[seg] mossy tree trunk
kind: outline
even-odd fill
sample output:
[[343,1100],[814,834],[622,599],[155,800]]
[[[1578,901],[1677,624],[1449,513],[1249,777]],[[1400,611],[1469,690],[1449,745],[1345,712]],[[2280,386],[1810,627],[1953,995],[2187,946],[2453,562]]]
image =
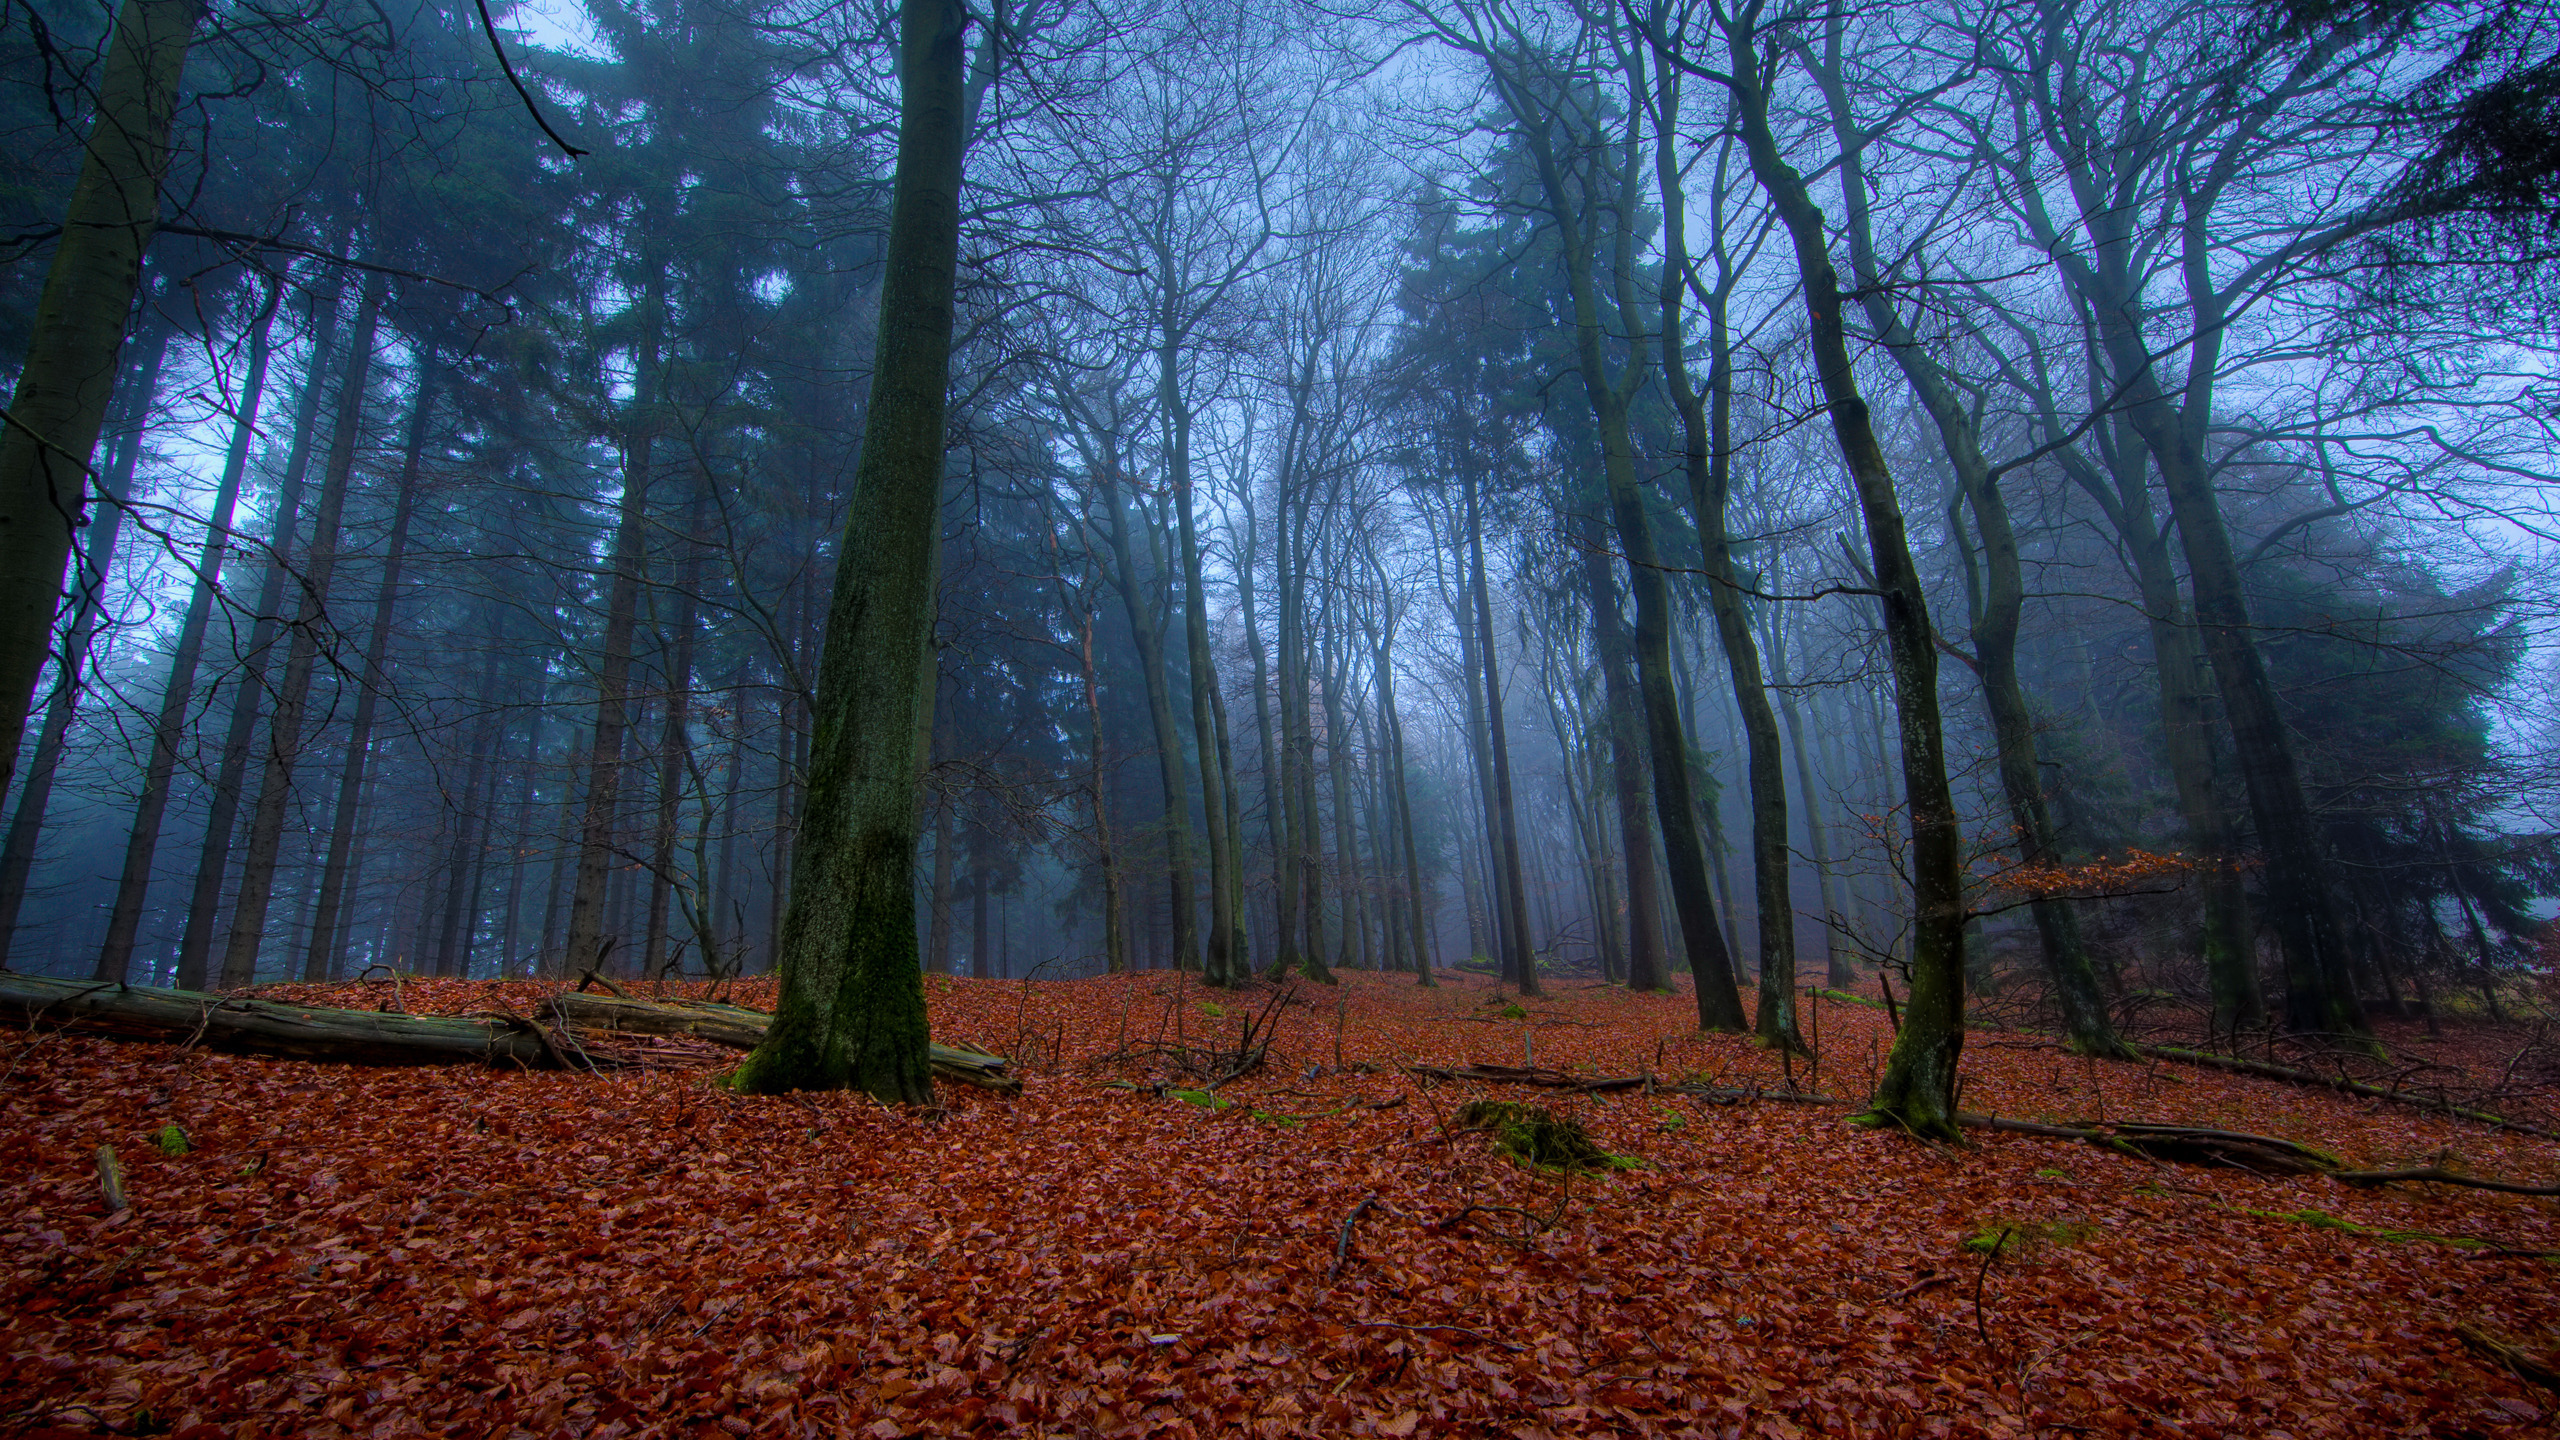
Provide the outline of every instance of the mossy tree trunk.
[[931,1096],[928,1029],[915,922],[916,796],[934,692],[930,643],[954,310],[963,150],[966,10],[955,0],[902,0],[900,11],[901,110],[893,204],[873,383],[815,695],[815,733],[779,955],[779,1003],[767,1035],[735,1074],[736,1088],[753,1093],[857,1087],[884,1101],[926,1102]]
[[[1876,256],[1863,160],[1870,132],[1860,129],[1839,63],[1842,23],[1835,15],[1826,31],[1824,61],[1813,68],[1829,107],[1840,163],[1853,277],[1869,323],[1933,423],[1980,542],[1979,584],[1959,514],[1950,514],[1951,530],[1967,565],[1965,590],[1974,645],[1973,659],[1992,726],[2002,787],[2014,824],[2019,857],[2030,867],[2049,869],[2062,863],[2054,824],[2046,801],[2032,715],[2018,671],[2017,654],[2025,594],[2019,544],[1998,479],[1982,452],[1978,423],[1949,375],[1903,317]],[[2069,1047],[2090,1055],[2129,1059],[2132,1053],[2117,1036],[2071,901],[2039,897],[2029,904],[2049,978],[2055,986]]]
[[1909,861],[1914,906],[1910,990],[1899,1032],[1866,1118],[1934,1138],[1957,1140],[1954,1085],[1963,1044],[1965,912],[1958,819],[1945,769],[1934,632],[1920,575],[1912,559],[1902,510],[1848,351],[1839,274],[1828,250],[1827,224],[1802,174],[1784,159],[1771,125],[1754,5],[1724,19],[1730,72],[1726,77],[1751,171],[1788,233],[1794,251],[1815,365],[1834,435],[1859,501],[1888,646],[1911,832]]

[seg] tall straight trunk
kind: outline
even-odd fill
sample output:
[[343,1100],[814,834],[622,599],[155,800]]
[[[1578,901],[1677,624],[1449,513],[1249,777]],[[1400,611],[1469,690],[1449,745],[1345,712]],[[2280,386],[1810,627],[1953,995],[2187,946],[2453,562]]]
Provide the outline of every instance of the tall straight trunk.
[[[177,984],[182,988],[203,988],[262,698],[270,655],[281,620],[308,469],[343,296],[339,286],[313,296],[315,324],[310,357],[297,399],[286,467],[278,487],[260,588],[249,640],[235,677],[220,759],[209,794],[207,815],[176,965]],[[362,314],[353,348],[370,353],[377,304]]]
[[954,840],[950,805],[936,804],[933,837],[933,859],[928,882],[927,944],[923,965],[929,973],[949,975],[951,971],[951,928],[950,911],[953,881],[952,852]]
[[[1460,688],[1463,693],[1468,759],[1473,772],[1475,813],[1467,818],[1472,839],[1461,844],[1460,853],[1470,862],[1475,884],[1470,912],[1472,956],[1481,955],[1493,961],[1498,974],[1507,982],[1516,981],[1507,929],[1508,904],[1497,862],[1499,843],[1495,830],[1495,788],[1492,761],[1492,743],[1486,719],[1486,693],[1480,651],[1481,634],[1476,617],[1472,567],[1461,542],[1454,596],[1449,603],[1460,644]],[[1471,495],[1468,513],[1473,514]]]
[[441,373],[431,354],[420,352],[419,377],[372,619],[357,677],[358,686],[331,834],[318,892],[314,940],[303,969],[306,982],[334,979],[338,972],[338,912],[346,892],[346,862],[369,764],[374,719],[381,692],[388,682],[384,661],[396,611],[423,455]]
[[[1279,754],[1275,744],[1270,698],[1271,677],[1255,597],[1255,576],[1260,539],[1248,486],[1239,487],[1245,515],[1244,533],[1237,545],[1236,575],[1239,607],[1250,665],[1258,762],[1261,769],[1267,843],[1274,860],[1275,889],[1281,895],[1277,917],[1280,928],[1294,934],[1285,889],[1278,882],[1278,871],[1288,844],[1284,805],[1278,800]],[[1278,945],[1273,961],[1288,949],[1287,940],[1275,934]],[[1239,846],[1238,856],[1240,869],[1244,854]]]
[[4,843],[0,841],[0,966],[8,960],[64,747],[76,712],[103,603],[104,594],[143,441],[150,403],[171,331],[163,322],[146,321],[150,333],[134,372],[125,380],[127,397],[106,472],[101,478],[101,499],[89,520],[57,676]]
[[733,668],[725,688],[731,699],[732,726],[729,750],[723,766],[723,792],[719,807],[721,836],[716,866],[716,879],[710,889],[711,928],[715,938],[715,977],[742,973],[746,941],[743,920],[736,898],[738,877],[736,861],[740,809],[746,753],[746,728],[743,720],[745,667],[743,661]]
[[139,282],[143,255],[155,232],[185,58],[204,10],[201,0],[123,0],[98,82],[95,111],[77,177],[37,306],[15,393],[0,423],[0,791],[13,777],[35,690],[47,661],[58,597],[78,517],[87,505],[87,477],[119,373],[118,356]]
[[1754,9],[1725,21],[1735,113],[1754,176],[1789,234],[1806,309],[1813,357],[1834,436],[1858,497],[1888,643],[1911,829],[1910,865],[1915,913],[1910,990],[1891,1055],[1865,1118],[1938,1139],[1956,1140],[1955,1081],[1963,1040],[1965,903],[1962,886],[1962,837],[1946,771],[1937,692],[1935,639],[1922,582],[1911,557],[1902,510],[1848,352],[1840,279],[1828,250],[1827,226],[1804,178],[1784,160],[1771,128]]
[[499,736],[501,713],[495,703],[499,655],[493,644],[475,692],[485,711],[468,740],[469,755],[462,790],[454,809],[453,836],[444,864],[445,892],[442,903],[435,907],[440,921],[437,937],[426,967],[439,976],[463,974],[457,967],[464,942],[464,913],[470,893],[466,888],[475,852],[483,848],[486,808],[495,808],[483,799],[483,781],[489,781],[487,794],[494,796],[498,783],[490,773],[490,753]]
[[[545,708],[539,684],[533,692],[537,703],[527,721],[521,786],[510,833],[507,892],[499,931],[501,948],[496,969],[498,979],[514,978],[520,973],[517,962],[521,952],[522,903],[534,820],[537,809],[541,733]],[[531,974],[531,967],[524,967],[522,973]]]
[[1473,475],[1464,480],[1477,652],[1484,695],[1489,761],[1493,781],[1489,822],[1496,851],[1508,974],[1523,995],[1543,994],[1529,940],[1528,921],[1496,640],[1482,540],[1482,514]]
[[[645,945],[644,975],[659,976],[667,963],[667,938],[673,868],[684,777],[688,771],[690,702],[704,547],[687,542],[683,561],[678,567],[674,637],[666,650],[664,715],[657,749],[656,806]],[[705,505],[696,501],[687,533],[698,534],[704,529]],[[697,886],[709,877],[696,877]]]
[[[2050,872],[2062,859],[2045,794],[2035,739],[2036,726],[2018,674],[2017,649],[2025,595],[2019,545],[2001,486],[1982,453],[1977,422],[1955,383],[1901,316],[1877,261],[1863,158],[1868,134],[1857,122],[1839,65],[1843,23],[1834,15],[1826,30],[1825,61],[1813,70],[1828,100],[1840,162],[1852,270],[1866,318],[1933,423],[1981,542],[1981,587],[1965,584],[1976,664],[1995,739],[1998,767],[2023,863]],[[2116,1034],[2074,911],[2067,900],[2039,896],[2029,903],[2047,970],[2060,1005],[2068,1046],[2083,1053],[2122,1058],[2133,1053]],[[1960,525],[1953,527],[1958,545],[1965,544]]]
[[1843,988],[1855,982],[1855,974],[1838,939],[1838,927],[1844,920],[1835,892],[1836,884],[1815,769],[1815,758],[1806,741],[1799,703],[1789,687],[1784,637],[1773,622],[1770,628],[1769,656],[1788,748],[1793,760],[1808,852],[1816,871],[1826,950],[1826,985]]
[[1638,733],[1638,699],[1617,591],[1600,537],[1598,517],[1585,510],[1576,517],[1582,532],[1584,577],[1592,608],[1595,651],[1603,676],[1611,777],[1624,865],[1627,920],[1626,983],[1631,990],[1669,992],[1673,987],[1664,967],[1654,830],[1647,797],[1647,755]]
[[[1586,229],[1581,197],[1568,182],[1543,119],[1544,103],[1507,84],[1505,89],[1535,161],[1557,234],[1573,308],[1573,336],[1579,371],[1601,440],[1608,498],[1624,555],[1636,613],[1632,636],[1640,704],[1652,760],[1655,807],[1663,838],[1668,879],[1694,987],[1701,1029],[1736,1031],[1746,1029],[1730,953],[1719,923],[1672,669],[1670,596],[1636,474],[1630,405],[1650,370],[1643,336],[1628,337],[1628,356],[1611,381],[1593,255],[1599,238]],[[1625,218],[1638,213],[1635,144],[1640,124],[1632,115],[1613,170],[1591,177],[1614,185],[1616,213]],[[1632,322],[1635,234],[1624,218],[1614,229],[1618,314]],[[1780,990],[1785,1026],[1781,1038],[1793,1037],[1791,990]],[[1791,977],[1791,952],[1782,965]]]
[[223,558],[231,548],[231,525],[262,400],[270,354],[270,329],[281,282],[270,283],[265,304],[251,327],[248,363],[234,417],[234,428],[196,564],[196,577],[172,652],[110,918],[94,974],[98,980],[122,982],[126,979],[148,892],[157,845],[179,749],[185,738],[185,721]]
[[1131,541],[1128,508],[1114,475],[1102,479],[1107,538],[1114,558],[1117,583],[1140,659],[1163,793],[1167,883],[1171,898],[1173,943],[1176,968],[1193,969],[1198,958],[1189,789],[1181,737],[1176,724],[1164,646]]
[[626,437],[623,482],[608,569],[611,576],[597,671],[596,717],[588,752],[586,795],[565,946],[569,974],[600,966],[617,933],[608,926],[607,885],[615,863],[615,835],[621,807],[627,729],[630,724],[630,673],[640,591],[644,581],[647,517],[655,418],[648,410],[657,398],[657,314],[663,301],[654,282],[642,302],[652,332],[640,342],[630,433]]
[[[1324,955],[1323,868],[1322,844],[1313,787],[1315,765],[1312,705],[1314,646],[1307,592],[1315,550],[1313,476],[1300,475],[1294,528],[1284,528],[1280,540],[1284,561],[1280,671],[1285,754],[1284,793],[1291,846],[1283,872],[1283,909],[1297,918],[1299,946],[1293,962],[1310,977],[1329,984],[1331,977]],[[1275,969],[1293,963],[1285,947]],[[1283,491],[1284,516],[1292,497]]]
[[972,877],[971,977],[982,980],[996,978],[992,948],[989,941],[989,903],[992,890],[992,870],[982,859],[977,874]]
[[1333,803],[1333,829],[1340,873],[1337,886],[1342,910],[1337,964],[1347,968],[1366,968],[1367,928],[1360,904],[1361,889],[1356,834],[1356,817],[1349,784],[1350,728],[1343,701],[1342,667],[1330,643],[1320,668],[1320,693],[1326,719],[1328,783]]
[[1251,977],[1250,959],[1239,955],[1242,890],[1229,813],[1232,775],[1224,756],[1223,724],[1194,511],[1191,445],[1193,417],[1181,387],[1176,332],[1168,311],[1159,357],[1159,400],[1167,430],[1170,479],[1184,597],[1184,623],[1192,725],[1201,778],[1201,798],[1209,867],[1209,923],[1202,978],[1213,986],[1233,986]]
[[964,124],[965,10],[956,0],[901,0],[902,97],[897,164],[871,394],[816,691],[818,724],[782,945],[779,1001],[767,1036],[732,1079],[750,1093],[857,1087],[884,1101],[930,1102],[927,1020],[916,942],[913,881],[917,823],[916,793],[930,730],[935,678],[931,641],[957,263]]
[[[1102,879],[1105,971],[1112,975],[1129,970],[1119,858],[1108,814],[1107,780],[1110,770],[1107,752],[1107,729],[1103,717],[1094,652],[1096,619],[1081,590],[1068,586],[1062,577],[1058,583],[1061,601],[1079,636],[1080,677],[1088,724],[1088,767],[1086,789],[1094,820],[1097,863]],[[937,885],[943,885],[940,854],[937,850]],[[947,904],[947,895],[937,900],[938,905]],[[947,952],[942,958],[947,969]]]
[[262,769],[257,801],[251,816],[239,888],[220,968],[220,988],[231,989],[251,984],[263,940],[295,768],[304,739],[303,726],[321,627],[326,623],[329,591],[340,556],[341,526],[373,358],[373,341],[384,292],[383,277],[370,273],[363,291],[314,522],[313,533]]

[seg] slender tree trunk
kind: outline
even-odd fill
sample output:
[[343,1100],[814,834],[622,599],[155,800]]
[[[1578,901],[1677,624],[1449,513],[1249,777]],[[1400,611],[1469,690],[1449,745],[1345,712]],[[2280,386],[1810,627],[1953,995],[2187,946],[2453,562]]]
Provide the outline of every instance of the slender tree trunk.
[[196,580],[174,644],[117,889],[94,978],[122,983],[126,979],[148,892],[158,839],[185,727],[185,718],[224,556],[231,547],[231,525],[262,400],[270,354],[270,330],[280,284],[270,283],[266,303],[251,328],[248,364],[235,414],[233,432],[196,565]]
[[1543,994],[1529,937],[1528,921],[1496,640],[1482,540],[1482,516],[1473,476],[1465,479],[1469,555],[1477,636],[1475,640],[1484,693],[1494,809],[1489,818],[1499,865],[1499,892],[1503,904],[1507,970],[1522,995]]
[[161,363],[172,330],[153,319],[138,366],[126,380],[129,397],[100,489],[102,499],[89,520],[58,672],[5,841],[0,843],[0,966],[8,961],[64,748],[77,711],[104,598]]
[[[1655,806],[1664,844],[1668,880],[1689,965],[1702,1029],[1738,1031],[1746,1028],[1726,939],[1720,928],[1672,670],[1670,596],[1636,476],[1629,405],[1649,370],[1645,339],[1630,336],[1629,351],[1615,382],[1610,377],[1595,269],[1596,234],[1585,229],[1584,197],[1568,182],[1550,139],[1544,104],[1506,76],[1499,81],[1534,158],[1558,237],[1572,304],[1577,366],[1600,435],[1609,502],[1625,557],[1635,609],[1633,644],[1641,709],[1651,753]],[[1622,218],[1636,213],[1635,140],[1641,124],[1632,116],[1615,162],[1596,162],[1592,182],[1614,188],[1615,209]],[[1623,218],[1616,229],[1614,246],[1620,316],[1633,317],[1634,230]],[[1781,990],[1781,998],[1791,1035],[1792,997]]]
[[588,755],[585,808],[568,921],[565,958],[571,975],[600,965],[617,932],[608,925],[607,887],[615,865],[615,839],[621,807],[626,738],[631,719],[628,693],[639,599],[646,566],[647,498],[651,483],[654,418],[648,411],[657,398],[657,315],[663,303],[654,281],[642,302],[652,334],[641,342],[619,508],[608,567],[611,577],[598,667],[596,720]]
[[[329,591],[340,556],[341,525],[371,369],[376,324],[385,286],[378,272],[369,276],[363,291],[314,524],[313,534],[262,770],[257,802],[252,812],[239,889],[220,968],[220,989],[235,989],[252,983],[264,935],[295,768],[304,739],[303,726],[321,627],[326,624]],[[182,984],[187,969],[182,955]]]
[[[665,713],[660,734],[644,974],[662,975],[667,962],[668,913],[682,792],[690,754],[689,717],[703,557],[702,547],[687,540],[684,558],[678,569],[674,637],[667,649]],[[704,529],[705,506],[697,499],[687,533],[700,534]]]
[[1856,977],[1837,938],[1837,926],[1845,921],[1835,894],[1833,864],[1822,816],[1813,752],[1807,746],[1801,719],[1801,707],[1789,688],[1783,636],[1772,623],[1768,652],[1788,749],[1792,755],[1808,849],[1817,874],[1819,901],[1823,910],[1826,953],[1826,984],[1841,989],[1854,983]]
[[480,836],[474,832],[484,832],[483,809],[494,808],[493,798],[484,799],[483,782],[488,781],[486,795],[494,798],[499,780],[490,773],[489,754],[499,738],[500,712],[495,702],[499,655],[492,645],[475,692],[485,711],[467,742],[470,755],[458,804],[454,808],[454,832],[445,863],[445,898],[437,910],[441,922],[429,966],[434,974],[448,976],[464,973],[456,968],[464,941],[463,913],[467,907],[466,883]]
[[1910,988],[1896,1040],[1866,1117],[1926,1136],[1955,1141],[1955,1079],[1963,1041],[1965,903],[1958,819],[1946,773],[1937,693],[1935,637],[1920,576],[1912,560],[1899,501],[1849,356],[1838,273],[1829,254],[1826,224],[1803,177],[1784,160],[1771,130],[1757,38],[1748,15],[1726,21],[1734,107],[1753,175],[1790,235],[1809,324],[1812,350],[1834,436],[1859,498],[1892,667],[1910,826],[1915,923]]
[[1183,969],[1195,968],[1198,957],[1191,844],[1189,788],[1181,739],[1174,716],[1170,680],[1162,637],[1146,594],[1129,533],[1131,521],[1115,475],[1101,479],[1108,539],[1115,562],[1118,585],[1140,658],[1158,759],[1158,771],[1164,795],[1164,821],[1175,965]]
[[[270,657],[283,608],[305,484],[343,293],[335,287],[313,298],[316,323],[310,358],[297,401],[286,467],[278,487],[260,590],[248,645],[235,678],[221,755],[208,802],[208,812],[175,968],[180,988],[204,987],[219,908]],[[378,311],[378,304],[358,318],[365,323],[355,338],[355,348],[369,353],[372,341],[371,316]]]
[[398,601],[408,537],[415,510],[420,469],[441,373],[431,354],[419,354],[419,378],[372,621],[364,651],[332,830],[319,887],[313,945],[303,968],[306,983],[337,977],[338,911],[345,895],[347,858],[369,762],[374,718],[381,691],[389,684],[384,662]]
[[918,785],[936,678],[930,648],[956,278],[964,125],[965,9],[955,0],[901,0],[902,98],[897,169],[871,396],[817,686],[819,725],[783,942],[778,1008],[767,1036],[732,1080],[751,1094],[814,1088],[859,1088],[884,1101],[931,1100],[926,1009],[916,948],[913,883]]
[[77,523],[86,506],[88,473],[119,371],[117,359],[140,278],[143,255],[155,232],[184,63],[203,10],[201,0],[123,0],[98,83],[96,107],[79,172],[40,296],[16,389],[0,427],[0,791],[13,777],[36,686],[47,662],[58,595]]
[[1591,598],[1595,649],[1603,677],[1611,776],[1624,863],[1628,938],[1626,983],[1631,990],[1669,992],[1673,987],[1664,968],[1653,819],[1648,809],[1647,754],[1638,734],[1638,703],[1617,591],[1600,537],[1597,517],[1586,512],[1577,518],[1583,530],[1585,583]]

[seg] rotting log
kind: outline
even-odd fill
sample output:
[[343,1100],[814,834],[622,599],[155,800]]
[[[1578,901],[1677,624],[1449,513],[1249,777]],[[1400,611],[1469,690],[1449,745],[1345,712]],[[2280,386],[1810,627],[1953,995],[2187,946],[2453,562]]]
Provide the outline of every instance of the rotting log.
[[1587,1076],[1545,1067],[1517,1067],[1495,1064],[1474,1064],[1462,1067],[1415,1065],[1406,1067],[1409,1074],[1440,1080],[1519,1084],[1587,1093],[1605,1093],[1641,1089],[1658,1094],[1675,1094],[1700,1098],[1712,1103],[1729,1104],[1764,1101],[1825,1105],[1842,1104],[1838,1097],[1793,1091],[1666,1083],[1647,1075],[1616,1077]]
[[[188,1043],[236,1053],[357,1064],[396,1065],[444,1063],[511,1064],[530,1069],[592,1068],[576,1041],[578,1030],[695,1038],[747,1050],[760,1040],[770,1016],[741,1007],[707,1002],[657,1003],[572,993],[551,997],[539,1018],[507,1014],[436,1016],[298,1005],[250,997],[0,972],[0,1017],[28,1025],[119,1038]],[[944,1078],[1010,1094],[1021,1088],[1002,1056],[936,1043],[932,1048],[933,1070]]]

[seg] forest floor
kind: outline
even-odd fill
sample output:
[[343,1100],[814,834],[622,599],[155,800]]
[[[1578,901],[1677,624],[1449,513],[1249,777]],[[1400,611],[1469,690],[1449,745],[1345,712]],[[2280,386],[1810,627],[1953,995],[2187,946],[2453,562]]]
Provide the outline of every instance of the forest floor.
[[[326,1066],[56,1035],[11,1038],[0,1111],[0,1433],[1098,1435],[2490,1435],[2542,1433],[2560,1397],[2481,1357],[2455,1334],[2469,1324],[2547,1356],[2560,1342],[2559,1201],[2413,1184],[2374,1189],[2146,1161],[2063,1141],[1991,1133],[1956,1151],[1847,1125],[1845,1107],[1419,1081],[1404,1066],[1488,1062],[1780,1088],[1780,1062],[1740,1038],[1697,1036],[1690,1001],[1562,981],[1517,1008],[1485,978],[1357,975],[1296,989],[1265,1067],[1222,1088],[1225,1110],[1156,1091],[1136,1047],[1226,1042],[1271,993],[1219,996],[1164,973],[1067,983],[929,981],[936,1036],[1016,1055],[1027,1082],[1017,1098],[944,1085],[942,1114],[902,1113],[844,1094],[740,1100],[709,1083],[732,1053],[666,1054],[663,1067],[598,1075]],[[1976,1033],[1964,1054],[1966,1108],[2034,1119],[2172,1120],[2288,1136],[2370,1165],[2452,1160],[2481,1175],[2552,1184],[2560,1145],[2410,1108],[2169,1063],[2091,1063],[2027,1033]],[[1640,1167],[1572,1179],[1522,1168],[1446,1122],[1466,1099],[1549,1104]],[[1859,1097],[1890,1042],[1882,1012],[1829,1002],[1817,1014],[1823,1066],[1799,1085]],[[2393,1050],[2496,1075],[2527,1037],[2481,1024],[2430,1042],[2394,1028]],[[398,998],[420,1012],[529,1006],[543,986],[420,981]],[[103,1143],[126,1159],[130,1209],[106,1212],[93,1158]],[[276,987],[277,998],[375,1006],[383,989]],[[193,1148],[165,1156],[151,1136],[174,1124]],[[767,1006],[771,984],[744,983],[734,998]]]

